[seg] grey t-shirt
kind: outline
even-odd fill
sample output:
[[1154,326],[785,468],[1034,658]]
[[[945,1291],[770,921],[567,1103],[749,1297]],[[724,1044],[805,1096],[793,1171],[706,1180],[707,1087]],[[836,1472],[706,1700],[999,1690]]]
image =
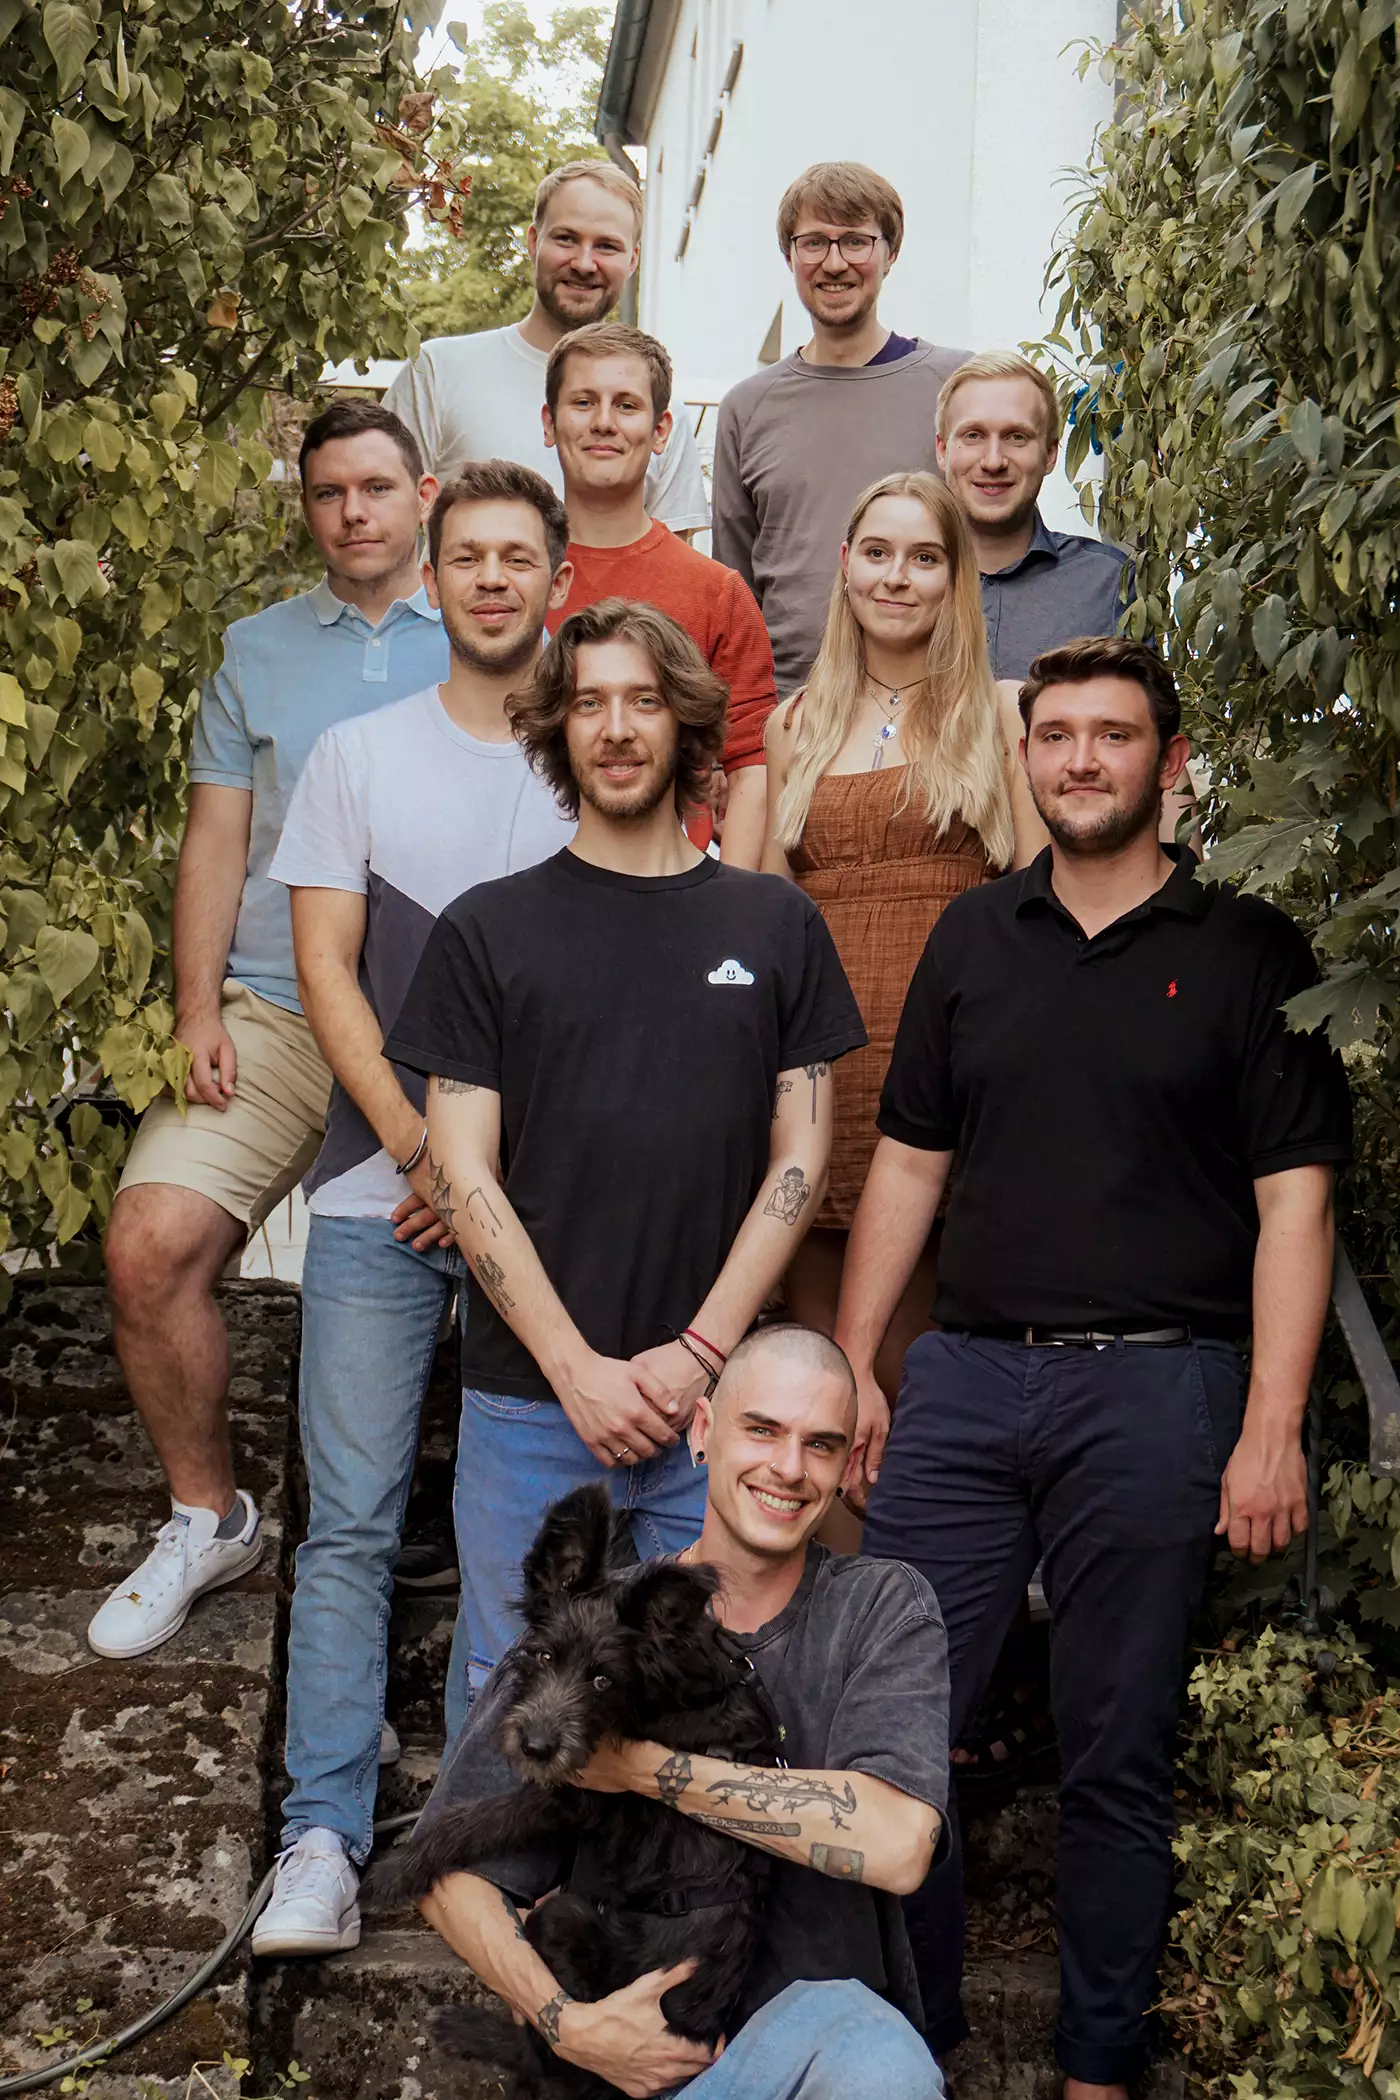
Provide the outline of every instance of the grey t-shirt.
[[[813,1543],[799,1588],[783,1613],[753,1634],[737,1637],[754,1661],[786,1731],[784,1758],[793,1769],[864,1771],[943,1812],[948,1789],[948,1681],[946,1637],[934,1594],[922,1576],[900,1562],[847,1558]],[[922,2028],[922,2012],[900,1902],[888,1893],[779,1860],[770,1880],[764,1936],[746,1990],[739,2024],[791,1982],[851,1978],[865,1983]],[[478,1698],[423,1813],[426,1821],[453,1805],[510,1789],[515,1782],[494,1742],[501,1706],[498,1675]],[[475,1870],[524,1904],[566,1880],[571,1862],[555,1853],[494,1861]]]
[[755,593],[771,638],[779,698],[793,694],[807,678],[822,638],[843,538],[856,497],[871,483],[895,471],[937,471],[936,414],[939,390],[967,353],[917,341],[908,354],[890,362],[842,367],[809,364],[797,353],[737,384],[721,402],[717,423],[712,494],[712,552],[740,574]]

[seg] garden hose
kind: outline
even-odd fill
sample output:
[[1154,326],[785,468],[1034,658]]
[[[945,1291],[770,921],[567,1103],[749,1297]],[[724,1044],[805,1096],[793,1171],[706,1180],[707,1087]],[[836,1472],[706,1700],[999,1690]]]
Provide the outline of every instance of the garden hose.
[[[111,2038],[96,2040],[62,2061],[0,2078],[0,2100],[5,2096],[37,2091],[83,2069],[95,2068],[152,2031],[179,2011],[214,1979],[249,1933],[269,1898],[276,1871],[275,1864],[263,1877],[240,1918],[197,1970],[160,2004]],[[375,1837],[416,1824],[417,1812],[408,1812],[374,1822]]]

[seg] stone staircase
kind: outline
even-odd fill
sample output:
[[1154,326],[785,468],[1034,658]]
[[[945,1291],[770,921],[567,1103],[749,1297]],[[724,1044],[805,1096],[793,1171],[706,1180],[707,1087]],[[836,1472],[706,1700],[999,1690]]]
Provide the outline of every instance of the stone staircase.
[[[292,1546],[303,1519],[291,1404],[299,1311],[295,1292],[273,1283],[229,1286],[239,1470],[263,1508],[270,1550],[252,1577],[202,1602],[177,1641],[132,1665],[99,1663],[83,1645],[85,1618],[163,1513],[163,1487],[121,1385],[98,1288],[24,1286],[0,1342],[0,1741],[0,1817],[11,1832],[0,1867],[0,1940],[0,2074],[42,2062],[134,2018],[191,1971],[238,1915],[275,1845],[282,1780],[282,1686]],[[90,2100],[134,2100],[184,2092],[193,2060],[218,2100],[238,2092],[222,2056],[252,2058],[252,2090],[267,2094],[292,2061],[310,2070],[309,2100],[500,2100],[501,2084],[487,2073],[445,2074],[430,2046],[432,2012],[479,1989],[415,1913],[368,1921],[358,1950],[326,1962],[251,1962],[245,1945],[213,1990],[89,2082]],[[1049,1868],[1054,1852],[1053,1774],[1006,1798],[969,1803],[966,1819],[971,1951],[966,2002],[974,2037],[953,2060],[957,2100],[1052,2100],[1056,1976]],[[441,1693],[456,1595],[401,1592],[394,1611],[387,1709],[404,1745],[400,1764],[382,1774],[378,1810],[385,1816],[422,1806],[441,1756]],[[414,1509],[442,1511],[450,1490],[457,1393],[450,1349],[441,1350],[429,1398]],[[1157,2100],[1183,2091],[1178,2069],[1164,2065],[1147,2090]],[[35,2039],[62,2026],[74,2039],[47,2049]]]

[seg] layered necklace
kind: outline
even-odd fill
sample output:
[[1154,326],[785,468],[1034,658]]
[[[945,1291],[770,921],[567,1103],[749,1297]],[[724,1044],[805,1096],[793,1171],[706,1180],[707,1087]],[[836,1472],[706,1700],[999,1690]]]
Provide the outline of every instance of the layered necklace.
[[[896,736],[898,729],[897,714],[903,700],[903,691],[899,689],[886,689],[888,698],[877,692],[874,696],[886,715],[873,740],[873,756],[870,770],[878,770],[883,766],[886,746]],[[880,682],[870,679],[872,686]]]

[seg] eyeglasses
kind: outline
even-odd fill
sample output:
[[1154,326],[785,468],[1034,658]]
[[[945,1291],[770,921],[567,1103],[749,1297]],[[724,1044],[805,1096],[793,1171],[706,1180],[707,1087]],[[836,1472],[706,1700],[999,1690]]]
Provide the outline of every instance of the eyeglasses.
[[855,264],[869,259],[880,236],[866,232],[846,232],[834,238],[815,233],[799,235],[792,244],[804,261],[820,263],[825,261],[832,247],[837,247],[843,260]]

